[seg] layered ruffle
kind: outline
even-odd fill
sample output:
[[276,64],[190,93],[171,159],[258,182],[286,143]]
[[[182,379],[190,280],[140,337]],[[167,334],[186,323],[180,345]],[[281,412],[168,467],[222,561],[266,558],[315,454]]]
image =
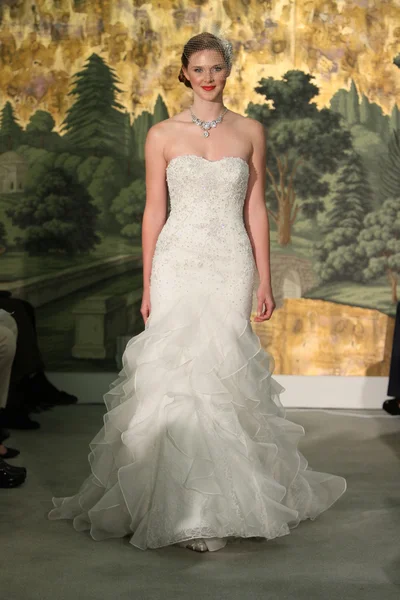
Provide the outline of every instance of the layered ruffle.
[[217,303],[210,295],[184,295],[174,308],[150,317],[143,332],[131,339],[125,350],[122,370],[104,399],[107,410],[102,428],[91,442],[89,458],[91,473],[74,496],[54,499],[49,519],[72,519],[76,530],[88,529],[95,540],[130,535],[131,544],[141,549],[161,547],[197,537],[210,538],[261,537],[271,539],[286,534],[302,520],[315,518],[334,503],[346,490],[346,481],[341,477],[311,470],[298,448],[299,439],[305,434],[303,427],[286,419],[279,396],[284,389],[272,377],[273,359],[263,348],[249,321],[238,311]]

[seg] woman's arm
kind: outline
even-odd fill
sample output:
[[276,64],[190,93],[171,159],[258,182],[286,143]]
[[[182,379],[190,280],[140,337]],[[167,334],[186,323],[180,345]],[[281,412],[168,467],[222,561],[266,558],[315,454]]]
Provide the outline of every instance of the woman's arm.
[[158,236],[166,221],[167,213],[166,162],[164,156],[164,124],[160,123],[151,127],[146,137],[145,148],[146,192],[146,200],[142,223],[142,246],[143,268],[143,298],[141,312],[146,323],[150,311],[150,301],[149,296],[152,261]]
[[244,206],[244,220],[247,232],[252,246],[260,281],[257,293],[258,304],[256,321],[263,321],[270,318],[275,307],[272,291],[270,265],[270,244],[269,221],[265,201],[266,157],[266,138],[264,126],[256,120],[248,119],[251,123],[251,132],[253,151],[250,161],[250,168],[248,188]]

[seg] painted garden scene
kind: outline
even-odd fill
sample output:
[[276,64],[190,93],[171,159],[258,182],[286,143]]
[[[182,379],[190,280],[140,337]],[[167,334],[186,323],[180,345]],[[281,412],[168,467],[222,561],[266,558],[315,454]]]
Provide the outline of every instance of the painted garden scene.
[[[95,1],[54,2],[54,10],[48,14],[45,2],[35,2],[36,9],[11,1],[1,4],[0,57],[0,292],[28,299],[37,309],[39,339],[46,363],[51,371],[115,371],[125,342],[145,327],[139,312],[142,290],[141,221],[146,199],[144,145],[149,128],[190,104],[190,94],[183,93],[177,78],[180,47],[216,3],[204,2],[175,11],[158,4],[130,8],[128,17],[122,4],[112,8]],[[256,331],[277,358],[277,373],[306,374],[384,375],[388,365],[388,344],[398,299],[397,285],[400,272],[400,112],[395,98],[400,88],[400,56],[387,31],[387,20],[378,18],[370,32],[370,43],[381,52],[384,67],[379,75],[367,59],[366,51],[337,37],[335,50],[329,42],[347,18],[348,39],[357,40],[360,13],[343,10],[325,21],[318,12],[299,15],[307,25],[296,38],[290,28],[290,2],[265,3],[263,17],[255,21],[236,9],[237,2],[225,3],[230,22],[229,31],[237,58],[227,85],[226,106],[263,123],[267,133],[266,204],[270,220],[272,281],[277,308],[273,322],[260,326]],[[292,331],[290,346],[283,346],[276,332]],[[216,12],[201,29],[221,26]],[[336,351],[316,360],[327,341]],[[353,351],[346,366],[336,357]],[[366,338],[374,341],[374,348],[364,348]]]

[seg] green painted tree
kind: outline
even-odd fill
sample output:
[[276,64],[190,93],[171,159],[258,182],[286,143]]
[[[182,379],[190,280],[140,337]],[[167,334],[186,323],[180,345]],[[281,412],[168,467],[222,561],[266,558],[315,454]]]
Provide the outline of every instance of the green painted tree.
[[362,94],[360,105],[360,124],[372,131],[374,131],[373,115],[372,114],[371,104],[369,100],[365,94]]
[[101,161],[100,157],[89,156],[78,166],[77,173],[78,181],[83,184],[87,189],[92,181],[95,172]]
[[325,282],[337,280],[349,280],[362,281],[361,271],[362,265],[356,254],[357,246],[357,237],[362,229],[364,219],[372,208],[372,193],[368,182],[368,178],[360,156],[354,152],[343,159],[343,165],[340,169],[335,181],[331,208],[326,215],[324,226],[324,239],[314,245],[314,251],[317,260],[314,267],[321,281]]
[[360,113],[359,98],[358,94],[357,89],[353,80],[352,79],[350,89],[347,95],[347,120],[349,125],[352,126],[360,123]]
[[145,142],[147,134],[150,128],[153,124],[153,116],[149,111],[144,111],[139,115],[137,116],[133,122],[132,127],[133,133],[133,137],[136,147],[136,155],[139,160],[144,160],[145,156],[144,150],[145,146]]
[[370,102],[366,96],[362,94],[360,103],[354,82],[352,82],[351,87],[349,91],[342,89],[335,93],[330,102],[330,106],[332,110],[342,115],[346,123],[350,126],[360,124],[372,131],[379,134],[383,140],[387,141],[389,134],[390,124],[390,120],[388,116],[384,114],[380,106],[373,102]]
[[117,94],[122,91],[117,87],[118,79],[113,70],[104,61],[98,54],[92,54],[87,61],[83,69],[74,75],[74,87],[68,95],[76,96],[75,102],[68,110],[62,126],[67,141],[73,146],[96,156],[111,154],[126,154],[126,144],[120,142],[124,139],[124,117],[121,111],[124,107],[116,100]]
[[125,145],[124,154],[128,157],[129,161],[132,157],[132,149],[133,151],[132,145],[131,126],[130,117],[129,113],[126,111],[122,113],[123,129],[123,137],[120,142]]
[[380,197],[382,201],[387,198],[396,197],[400,194],[400,131],[393,130],[387,147],[387,153],[380,158],[380,168],[379,172],[380,180]]
[[54,119],[50,113],[42,110],[38,110],[31,116],[25,130],[29,133],[39,133],[43,134],[50,133],[53,129],[55,125]]
[[348,94],[347,90],[343,89],[339,89],[332,97],[330,101],[330,106],[331,110],[340,114],[347,123],[348,117],[347,112],[348,108],[348,104],[347,99]]
[[397,105],[398,104],[395,104],[391,112],[390,119],[390,129],[395,131],[400,132],[400,111]]
[[387,142],[389,140],[390,132],[390,120],[389,116],[384,114],[382,108],[373,102],[372,106],[374,123],[376,123],[375,131],[380,135],[383,140]]
[[77,171],[79,167],[82,163],[83,159],[81,156],[65,152],[57,155],[54,165],[55,168],[59,168],[61,169],[72,177],[76,177]]
[[52,116],[48,111],[38,110],[32,114],[26,127],[25,144],[36,147],[53,151],[59,151],[65,147],[66,145],[64,138],[54,131],[55,122]]
[[380,135],[383,140],[387,141],[390,127],[390,121],[388,116],[384,114],[381,107],[377,104],[373,102],[369,102],[367,98],[363,101],[362,99],[362,105],[360,108],[360,123],[366,126],[370,130]]
[[394,304],[398,302],[397,286],[400,273],[400,196],[393,198],[388,198],[379,209],[367,215],[364,221],[364,227],[358,237],[358,252],[360,257],[366,259],[368,265],[363,269],[363,274],[365,281],[371,281],[380,277],[386,274],[391,290],[391,299]]
[[140,180],[135,180],[127,187],[123,189],[113,202],[111,210],[119,224],[122,226],[121,231],[122,235],[131,239],[136,238],[140,238],[142,219],[145,205],[146,189],[144,181]]
[[8,150],[16,149],[21,143],[23,135],[23,130],[17,121],[12,104],[8,100],[1,111],[0,120],[0,145],[3,151]]
[[349,132],[342,128],[338,114],[328,109],[319,110],[312,100],[318,93],[318,88],[311,82],[312,76],[301,71],[294,70],[286,73],[281,80],[276,80],[271,77],[261,79],[260,85],[254,90],[265,97],[266,101],[272,101],[274,105],[250,103],[246,111],[249,116],[261,122],[268,130],[267,151],[267,176],[270,184],[266,186],[266,198],[268,211],[277,226],[279,244],[284,246],[290,243],[292,227],[300,210],[308,217],[312,217],[325,208],[322,199],[328,192],[329,186],[322,176],[336,171],[346,150],[351,148],[351,137]]
[[136,142],[133,128],[131,124],[131,115],[126,111],[123,116],[124,118],[124,133],[123,142],[126,146],[126,152],[125,171],[128,181],[138,177],[138,163],[140,166],[140,177],[144,177],[143,161],[138,160]]
[[91,182],[87,188],[93,200],[94,204],[99,211],[98,224],[99,229],[103,231],[114,232],[117,225],[113,214],[111,210],[112,201],[120,191],[125,181],[123,168],[113,157],[103,157],[93,174]]
[[93,249],[100,240],[96,232],[96,222],[98,212],[85,188],[61,169],[54,169],[47,172],[35,189],[28,190],[24,198],[20,200],[18,204],[7,210],[7,215],[11,218],[13,223],[25,232],[24,245],[29,254],[36,255],[51,253],[60,253],[71,255],[86,253]]
[[46,150],[33,147],[27,145],[19,146],[18,153],[25,157],[29,165],[26,183],[26,189],[34,189],[39,185],[46,173],[54,168],[55,161],[59,155],[55,153]]
[[165,120],[169,118],[169,115],[167,107],[163,99],[160,94],[158,94],[155,105],[154,109],[153,118],[153,124],[155,124],[161,121]]

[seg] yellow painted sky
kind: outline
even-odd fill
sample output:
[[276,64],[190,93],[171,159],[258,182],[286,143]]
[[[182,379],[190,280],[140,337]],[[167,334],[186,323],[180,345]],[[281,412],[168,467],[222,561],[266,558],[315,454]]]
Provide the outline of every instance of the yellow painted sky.
[[117,72],[124,92],[120,99],[130,113],[137,114],[146,109],[151,111],[158,93],[164,97],[171,115],[191,103],[191,92],[177,80],[183,45],[190,36],[202,31],[212,31],[230,39],[235,47],[234,67],[226,88],[225,102],[229,108],[243,113],[249,101],[259,102],[261,98],[252,90],[261,77],[279,77],[288,69],[297,68],[313,74],[320,89],[319,106],[326,106],[337,89],[348,86],[352,77],[358,89],[380,105],[387,114],[396,102],[400,105],[400,70],[391,63],[395,55],[400,52],[400,0],[244,0],[214,0],[142,2],[135,0],[20,0],[17,7],[11,8],[2,2],[2,23],[0,27],[0,84],[1,104],[11,99],[23,124],[36,109],[50,110],[59,126],[73,98],[67,96],[73,74],[80,69],[91,52],[99,53]]

